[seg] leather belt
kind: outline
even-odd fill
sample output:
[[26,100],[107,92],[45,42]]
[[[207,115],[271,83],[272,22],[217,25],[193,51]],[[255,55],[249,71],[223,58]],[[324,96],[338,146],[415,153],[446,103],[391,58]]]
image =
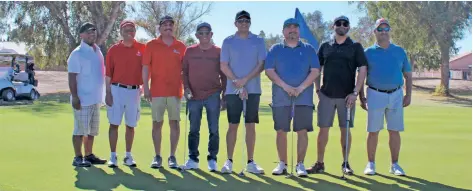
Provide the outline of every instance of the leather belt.
[[389,93],[392,93],[401,88],[401,86],[398,87],[394,89],[388,90],[383,90],[379,89],[369,86],[369,88],[379,92],[391,94]]
[[112,83],[112,85],[117,86],[122,88],[131,89],[137,89],[141,87],[138,85],[127,85],[116,83]]

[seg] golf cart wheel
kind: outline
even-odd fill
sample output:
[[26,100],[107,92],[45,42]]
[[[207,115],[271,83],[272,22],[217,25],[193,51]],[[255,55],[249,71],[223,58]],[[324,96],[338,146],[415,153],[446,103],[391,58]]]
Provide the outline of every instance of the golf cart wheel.
[[4,91],[3,89],[2,96],[3,100],[6,101],[14,101],[15,97],[15,94],[13,90],[11,89],[5,89]]
[[35,90],[31,90],[30,93],[29,97],[31,101],[32,99],[33,101],[37,99],[38,99],[38,95],[36,91]]

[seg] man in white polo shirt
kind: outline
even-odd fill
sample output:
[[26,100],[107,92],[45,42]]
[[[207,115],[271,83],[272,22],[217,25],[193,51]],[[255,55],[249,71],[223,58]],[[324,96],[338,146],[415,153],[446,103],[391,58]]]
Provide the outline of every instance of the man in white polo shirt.
[[[73,161],[73,166],[80,167],[88,167],[92,164],[105,164],[106,160],[99,159],[93,154],[92,150],[94,138],[98,133],[100,114],[100,108],[102,101],[104,82],[104,60],[103,55],[99,47],[95,44],[96,36],[96,28],[92,23],[86,22],[80,28],[79,32],[82,40],[80,45],[76,49],[72,51],[68,59],[68,74],[69,86],[71,93],[71,102],[74,114],[74,121],[73,144],[75,152],[75,157]],[[83,157],[81,149],[82,143],[84,139],[85,151],[85,157]],[[87,137],[83,139],[84,135]]]

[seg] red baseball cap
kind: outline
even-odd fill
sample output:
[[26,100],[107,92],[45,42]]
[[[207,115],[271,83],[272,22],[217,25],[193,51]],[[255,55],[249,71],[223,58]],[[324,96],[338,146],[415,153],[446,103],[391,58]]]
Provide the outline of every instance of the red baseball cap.
[[129,20],[123,20],[120,24],[120,28],[122,28],[128,25],[130,25],[134,27],[136,27],[134,22]]

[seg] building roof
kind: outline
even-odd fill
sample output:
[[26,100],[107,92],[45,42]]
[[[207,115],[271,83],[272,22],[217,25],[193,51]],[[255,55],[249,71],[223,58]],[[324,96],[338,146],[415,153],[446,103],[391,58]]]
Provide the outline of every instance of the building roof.
[[462,54],[461,54],[451,59],[449,64],[450,70],[462,70],[471,69],[472,61],[472,52],[467,52]]

